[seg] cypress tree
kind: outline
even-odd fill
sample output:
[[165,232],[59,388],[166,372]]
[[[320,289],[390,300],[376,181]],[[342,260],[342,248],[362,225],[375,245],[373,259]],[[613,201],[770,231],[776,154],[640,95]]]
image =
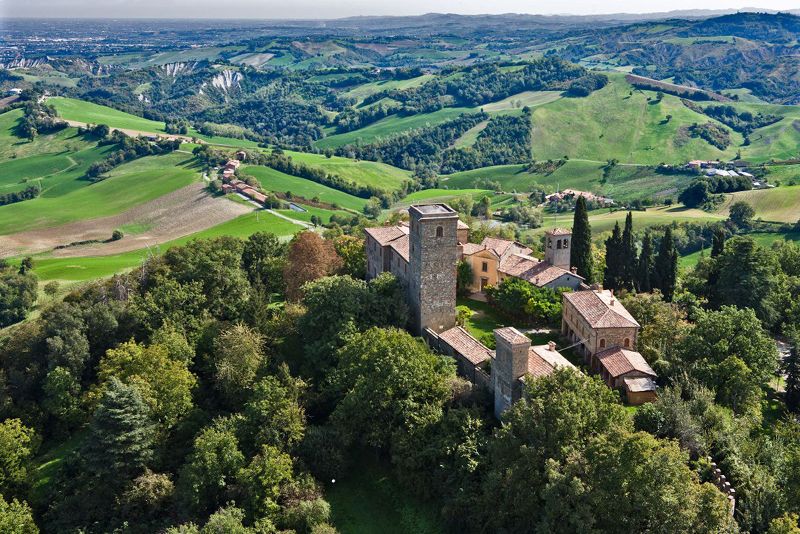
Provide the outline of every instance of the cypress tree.
[[725,238],[725,233],[723,228],[719,227],[714,228],[712,238],[712,242],[711,257],[716,257],[720,255],[724,250]]
[[637,292],[650,292],[652,288],[653,255],[652,240],[650,233],[646,231],[642,240],[642,248],[637,262],[636,285]]
[[628,290],[633,289],[636,277],[637,265],[637,258],[632,225],[632,212],[629,211],[626,216],[625,227],[622,235],[620,265],[620,287]]
[[83,453],[83,457],[87,470],[111,485],[123,484],[143,471],[152,454],[153,438],[154,429],[147,406],[136,388],[124,384],[114,377],[110,382],[94,413],[89,430],[89,435]]
[[667,227],[659,247],[659,251],[655,261],[653,286],[661,290],[665,300],[669,302],[672,301],[677,283],[677,269],[678,255],[675,246],[671,227]]
[[785,399],[786,405],[790,412],[797,413],[800,409],[800,333],[794,337],[792,350],[784,362],[784,369],[786,374]]
[[577,274],[583,277],[587,283],[593,282],[593,261],[591,249],[592,236],[588,218],[588,212],[585,199],[582,196],[577,199],[575,209],[572,233],[572,245],[570,262],[572,266],[577,268]]
[[619,224],[617,221],[611,236],[606,241],[606,251],[605,256],[606,264],[603,283],[604,288],[611,289],[617,289],[621,287],[624,275],[623,246],[622,236]]

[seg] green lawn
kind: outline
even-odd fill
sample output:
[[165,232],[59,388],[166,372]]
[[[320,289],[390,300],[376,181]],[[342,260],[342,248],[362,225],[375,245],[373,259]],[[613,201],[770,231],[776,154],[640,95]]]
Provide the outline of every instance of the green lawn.
[[286,151],[287,155],[291,156],[293,160],[324,169],[328,173],[334,174],[360,185],[375,187],[388,192],[400,189],[405,181],[411,180],[412,173],[383,163],[350,159],[336,156],[328,157],[318,154]]
[[[722,151],[698,138],[692,138],[682,130],[694,123],[715,122],[710,118],[692,111],[682,104],[679,98],[666,94],[660,103],[655,103],[656,92],[635,90],[624,80],[624,75],[611,73],[608,86],[584,98],[564,98],[533,109],[533,157],[538,160],[555,159],[568,155],[572,159],[586,159],[603,162],[614,157],[622,162],[648,164],[681,163],[694,159],[731,159],[742,141],[741,135],[734,132],[730,135],[735,144]],[[668,123],[665,119],[668,114],[673,116]]]
[[83,182],[82,186],[59,195],[46,194],[34,199],[18,203],[0,206],[0,234],[14,233],[23,229],[27,230],[57,226],[69,222],[117,214],[139,204],[155,199],[199,179],[199,175],[193,167],[194,159],[186,154],[173,153],[167,155],[146,157],[117,167],[108,173],[108,178],[98,183]]
[[400,486],[393,476],[387,462],[377,459],[372,452],[360,452],[355,460],[353,469],[345,476],[333,483],[326,484],[325,496],[331,505],[331,521],[341,534],[440,534],[446,531],[444,523],[440,518],[434,503],[416,498],[408,493],[406,489]]
[[478,198],[482,197],[486,195],[493,196],[494,192],[483,189],[427,189],[414,192],[408,195],[399,202],[396,206],[407,206],[419,202],[443,202],[458,197],[469,195]]
[[243,238],[260,231],[269,232],[281,237],[286,238],[303,229],[298,225],[291,223],[264,211],[255,211],[197,233],[177,239],[149,249],[143,249],[115,255],[68,258],[36,257],[34,270],[41,281],[56,280],[70,282],[83,281],[110,276],[138,265],[148,254],[160,254],[172,246],[184,244],[194,239],[212,238],[226,235]]
[[457,306],[465,306],[471,310],[472,314],[465,322],[464,327],[475,338],[483,342],[488,346],[493,347],[493,331],[498,328],[510,326],[504,319],[500,317],[494,309],[487,303],[463,297],[459,297],[457,300]]
[[335,214],[352,218],[353,214],[349,212],[341,210],[336,211],[319,208],[297,203],[297,205],[305,209],[307,211],[300,212],[290,209],[286,209],[276,210],[277,212],[294,219],[311,223],[311,217],[315,215],[321,219],[324,224],[327,224],[330,220],[331,216]]
[[336,204],[341,207],[358,211],[362,210],[367,200],[349,194],[309,180],[289,175],[264,166],[243,166],[240,172],[244,174],[254,176],[261,184],[265,190],[280,192],[289,192],[310,199],[318,197],[320,201]]

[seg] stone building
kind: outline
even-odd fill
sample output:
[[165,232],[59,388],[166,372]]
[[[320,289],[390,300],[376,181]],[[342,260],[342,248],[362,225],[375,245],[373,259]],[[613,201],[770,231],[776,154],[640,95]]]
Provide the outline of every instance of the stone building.
[[499,418],[504,411],[521,398],[523,391],[523,377],[530,375],[535,377],[546,376],[552,373],[557,367],[576,368],[556,350],[554,342],[540,346],[531,346],[531,340],[513,327],[506,327],[495,330],[496,348],[495,358],[491,368],[492,385],[494,392],[494,414]]
[[599,374],[609,387],[624,389],[630,404],[638,404],[654,400],[656,395],[656,386],[654,380],[657,375],[639,352],[635,351],[639,327],[637,322],[609,290],[591,289],[569,293],[565,293],[562,298],[562,323],[561,332],[577,349],[583,356],[590,370]]
[[545,260],[540,260],[532,256],[532,250],[518,242],[490,237],[485,238],[481,244],[462,243],[461,248],[462,259],[471,265],[473,273],[472,291],[482,293],[487,286],[495,286],[510,276],[525,280],[538,287],[579,289],[585,281],[570,266],[571,231],[565,229],[557,228],[545,232]]
[[428,329],[436,333],[455,327],[456,285],[456,265],[459,255],[458,243],[459,235],[465,225],[459,225],[458,213],[445,204],[414,205],[409,208],[410,224],[366,229],[367,278],[371,279],[383,272],[391,272],[405,285],[407,299],[411,313],[411,329],[414,334],[421,335]]

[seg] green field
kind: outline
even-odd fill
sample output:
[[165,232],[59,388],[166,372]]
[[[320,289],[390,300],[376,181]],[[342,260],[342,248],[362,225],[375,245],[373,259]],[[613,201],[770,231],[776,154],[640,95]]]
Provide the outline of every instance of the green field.
[[137,205],[157,198],[199,179],[199,175],[193,167],[195,159],[185,154],[173,153],[168,155],[147,157],[119,166],[108,173],[108,178],[98,183],[82,182],[82,186],[60,195],[43,195],[34,199],[0,207],[0,235],[26,230],[52,227],[74,221],[102,217],[117,214]]
[[[59,115],[66,120],[95,124],[105,124],[113,128],[156,134],[165,134],[165,123],[151,120],[106,106],[71,98],[61,97],[52,97],[47,101],[56,108]],[[219,136],[207,136],[202,134],[191,128],[187,136],[196,137],[210,144],[215,144],[227,146],[246,147],[254,148],[258,146],[256,142]]]
[[526,106],[532,108],[553,102],[560,99],[563,94],[559,91],[524,91],[501,100],[480,106],[486,113],[492,113],[513,110],[520,110]]
[[375,458],[373,452],[364,452],[359,454],[352,471],[334,483],[327,485],[325,496],[331,505],[331,521],[341,534],[442,534],[446,530],[433,503],[413,497],[395,480],[386,463]]
[[432,203],[435,202],[445,202],[451,199],[468,195],[478,198],[482,197],[486,195],[493,196],[494,192],[484,189],[429,189],[414,192],[408,195],[397,204],[398,207],[407,206],[415,203],[422,202]]
[[[689,109],[676,97],[665,95],[661,103],[656,103],[656,92],[635,90],[624,80],[624,75],[609,73],[610,83],[604,88],[584,98],[564,98],[533,109],[533,156],[536,160],[557,159],[567,155],[572,159],[585,159],[603,162],[613,158],[625,163],[655,164],[663,163],[682,163],[694,159],[731,159],[742,142],[742,135],[732,132],[733,145],[722,151],[699,138],[691,138],[685,130],[689,125],[715,121]],[[665,122],[668,114],[673,116],[670,121]]]
[[335,214],[337,215],[353,217],[353,214],[347,211],[339,210],[338,211],[309,206],[301,203],[295,203],[307,211],[301,212],[290,209],[282,209],[275,211],[293,219],[310,223],[312,216],[317,216],[322,220],[323,224],[327,224],[330,220],[331,216]]
[[344,208],[358,211],[362,210],[367,200],[349,194],[312,181],[282,173],[271,168],[260,166],[244,166],[240,172],[255,177],[265,190],[280,192],[284,193],[288,192],[309,199],[317,197],[322,201],[337,205]]
[[[633,218],[634,228],[637,229],[651,226],[668,224],[672,222],[705,222],[723,220],[724,217],[697,209],[691,209],[680,206],[650,208],[645,211],[633,211]],[[604,232],[611,231],[617,221],[623,226],[627,211],[623,210],[612,211],[608,209],[589,211],[589,217],[594,239]],[[557,227],[571,227],[573,219],[573,213],[565,213],[556,215],[545,215],[542,227],[527,232],[536,235],[543,233],[545,229]]]
[[315,146],[319,148],[335,148],[349,144],[367,144],[377,140],[411,130],[434,126],[454,119],[464,113],[474,113],[478,108],[444,108],[434,112],[401,117],[396,115],[392,115],[358,130],[345,133],[332,135],[315,142]]
[[336,175],[360,185],[378,188],[388,192],[400,189],[403,183],[411,179],[411,172],[382,163],[351,159],[335,156],[329,158],[323,155],[308,153],[286,151],[285,153],[290,156],[296,161],[324,169],[328,173]]
[[360,85],[344,93],[343,96],[354,98],[360,104],[366,97],[379,92],[393,90],[403,90],[419,86],[432,79],[435,76],[428,74],[405,80],[389,80],[372,82]]
[[281,237],[288,237],[302,229],[299,225],[293,224],[265,211],[255,211],[197,233],[154,247],[115,255],[66,258],[40,257],[35,258],[35,271],[41,281],[56,280],[70,282],[84,281],[109,276],[136,266],[150,254],[162,253],[172,246],[185,244],[193,239],[211,238],[225,235],[244,238],[258,231],[270,232]]
[[800,185],[794,186],[785,186],[773,188],[738,192],[726,196],[726,201],[717,212],[719,215],[727,217],[731,203],[738,201],[745,201],[755,209],[755,217],[764,221],[790,223],[794,223],[800,220]]

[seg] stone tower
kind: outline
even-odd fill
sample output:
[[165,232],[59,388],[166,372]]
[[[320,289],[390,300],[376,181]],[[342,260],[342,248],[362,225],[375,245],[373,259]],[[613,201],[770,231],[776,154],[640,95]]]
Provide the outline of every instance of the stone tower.
[[411,314],[411,324],[413,332],[422,336],[428,327],[436,333],[455,327],[456,287],[456,266],[459,254],[457,240],[458,214],[446,204],[414,205],[408,209],[410,215],[408,297]]
[[571,263],[570,259],[571,253],[571,242],[572,234],[571,230],[560,228],[556,228],[545,231],[545,261],[552,265],[569,271],[571,267]]
[[528,373],[528,363],[531,340],[512,327],[505,327],[494,331],[496,343],[496,358],[492,365],[491,372],[494,390],[494,407],[495,415],[499,418],[503,412],[522,396],[522,386],[519,379]]

